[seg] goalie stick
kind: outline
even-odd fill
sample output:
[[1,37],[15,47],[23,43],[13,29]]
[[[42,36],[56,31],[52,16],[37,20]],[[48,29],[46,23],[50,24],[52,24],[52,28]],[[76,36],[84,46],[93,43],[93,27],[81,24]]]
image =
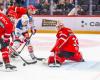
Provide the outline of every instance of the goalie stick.
[[[50,67],[60,67],[61,63],[60,65],[57,65],[56,54],[59,53],[55,51],[54,54],[54,64],[49,66]],[[60,48],[69,40],[70,36],[74,36],[73,35],[69,35],[65,41],[64,39],[64,42],[57,48]]]

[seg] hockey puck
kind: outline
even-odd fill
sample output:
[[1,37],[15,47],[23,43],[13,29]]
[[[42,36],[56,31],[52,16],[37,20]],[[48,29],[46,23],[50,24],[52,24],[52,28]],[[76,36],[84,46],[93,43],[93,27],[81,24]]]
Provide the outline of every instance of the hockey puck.
[[43,59],[42,62],[43,64],[47,64],[47,60],[45,59]]
[[24,64],[23,62],[23,66],[26,66],[25,62]]

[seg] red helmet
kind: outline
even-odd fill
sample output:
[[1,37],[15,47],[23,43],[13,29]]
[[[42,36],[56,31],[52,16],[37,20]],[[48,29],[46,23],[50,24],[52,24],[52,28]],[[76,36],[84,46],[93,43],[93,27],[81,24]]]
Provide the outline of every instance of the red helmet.
[[8,11],[13,10],[14,11],[15,10],[15,6],[9,6],[8,9]]
[[7,15],[12,17],[17,18],[17,13],[15,11],[11,10],[10,10]]
[[30,10],[36,11],[37,10],[36,7],[32,6],[34,5],[29,5],[27,9],[32,9]]

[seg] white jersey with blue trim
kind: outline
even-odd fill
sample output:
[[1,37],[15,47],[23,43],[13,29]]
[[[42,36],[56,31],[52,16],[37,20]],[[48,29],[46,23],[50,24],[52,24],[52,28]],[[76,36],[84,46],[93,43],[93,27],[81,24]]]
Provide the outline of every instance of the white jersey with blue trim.
[[22,34],[23,33],[28,32],[29,29],[32,29],[30,25],[29,26],[29,21],[28,24],[25,26],[23,26],[21,20],[19,20],[16,26],[15,33],[16,36],[21,36]]

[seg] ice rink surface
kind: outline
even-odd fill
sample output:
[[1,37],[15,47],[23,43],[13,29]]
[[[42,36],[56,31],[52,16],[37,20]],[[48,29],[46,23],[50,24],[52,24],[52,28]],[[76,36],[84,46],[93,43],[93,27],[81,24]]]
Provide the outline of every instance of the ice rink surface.
[[[46,65],[48,64],[44,64],[41,62],[40,61],[36,64],[24,66],[22,64],[24,63],[19,59],[21,58],[18,58],[14,60],[11,59],[12,63],[13,64],[17,66],[17,70],[19,71],[11,72],[3,72],[1,67],[0,69],[0,80],[100,80],[100,35],[94,34],[76,34],[77,38],[78,37],[80,45],[80,51],[81,51],[84,58],[86,62],[78,63],[67,63],[63,65],[59,68],[51,68]],[[31,40],[32,44],[34,47],[34,54],[38,57],[42,57],[46,58],[51,54],[50,51],[52,48],[55,42],[56,38],[55,34],[39,33],[35,35],[33,35]],[[29,60],[30,58],[26,47],[21,54],[26,60]]]

